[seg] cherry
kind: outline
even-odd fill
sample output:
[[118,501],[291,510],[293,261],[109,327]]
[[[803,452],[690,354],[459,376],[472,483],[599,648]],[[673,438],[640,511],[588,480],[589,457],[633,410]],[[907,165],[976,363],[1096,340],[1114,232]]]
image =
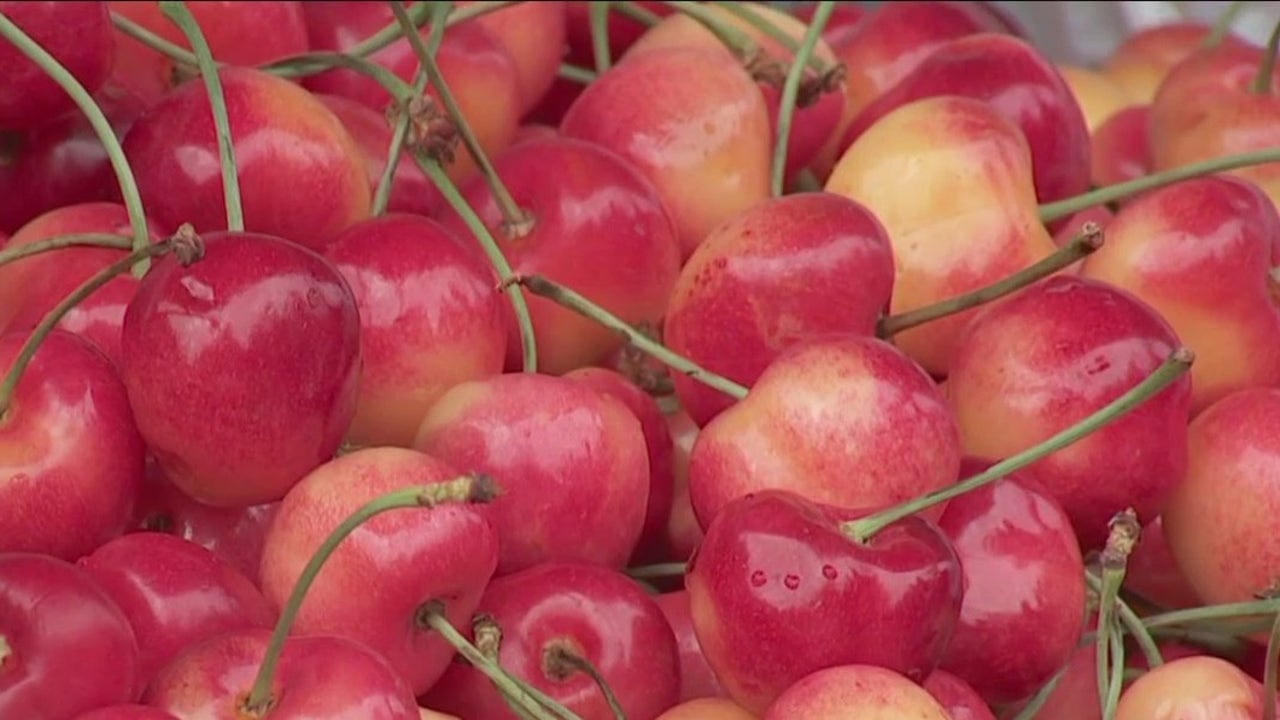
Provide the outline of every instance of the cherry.
[[[107,79],[111,67],[113,47],[112,27],[106,2],[67,0],[34,2],[5,0],[0,3],[0,16],[19,28],[63,66],[88,92],[96,92]],[[40,126],[75,108],[74,102],[58,83],[10,41],[0,42],[0,76],[6,79],[0,89],[0,130],[24,130]]]

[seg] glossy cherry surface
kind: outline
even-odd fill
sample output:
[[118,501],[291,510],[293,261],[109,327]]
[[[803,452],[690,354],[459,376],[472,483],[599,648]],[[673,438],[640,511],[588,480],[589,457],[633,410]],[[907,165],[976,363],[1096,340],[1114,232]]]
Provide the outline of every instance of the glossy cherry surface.
[[334,455],[354,415],[359,365],[359,318],[354,296],[339,272],[322,257],[298,245],[270,236],[252,233],[217,233],[204,237],[204,258],[186,267],[172,255],[155,262],[128,309],[124,324],[122,373],[140,430],[167,477],[197,500],[221,507],[253,505],[279,499],[300,477]]
[[[1057,501],[1035,483],[1033,474],[1016,474],[950,500],[937,524],[954,548],[964,573],[965,591],[958,624],[940,666],[967,682],[990,704],[1006,704],[1032,695],[1065,664],[1080,639],[1085,612],[1084,564],[1070,520]],[[990,462],[966,458],[961,475],[968,478],[990,467]]]
[[129,702],[137,696],[138,644],[124,614],[85,571],[66,561],[43,555],[15,552],[0,552],[0,717],[30,720],[60,720],[97,707]]
[[[87,341],[57,329],[45,339],[18,384],[8,411],[0,419],[0,551],[25,550],[74,560],[124,530],[137,500],[143,478],[145,447],[134,422],[125,389],[110,362]],[[9,369],[28,335],[25,331],[0,335],[0,368]]]
[[77,562],[115,602],[128,619],[139,645],[139,692],[158,670],[186,648],[221,633],[250,628],[271,629],[277,617],[264,596],[244,574],[201,546],[171,535],[150,532],[128,534],[106,543]]
[[731,502],[715,517],[685,576],[695,630],[704,654],[728,694],[749,710],[760,712],[793,683],[821,668],[850,663],[867,663],[894,670],[920,682],[935,668],[952,634],[961,606],[962,572],[955,552],[933,524],[913,516],[890,526],[862,545],[843,534],[838,524],[852,515],[782,491],[762,491]]
[[[561,649],[584,658],[596,668],[617,696],[627,718],[651,720],[677,702],[679,694],[678,653],[674,636],[657,604],[640,586],[620,572],[606,568],[575,564],[547,563],[493,580],[486,590],[477,611],[492,619],[504,632],[497,660],[501,666],[585,718],[613,717],[602,693],[588,674],[559,667],[551,653]],[[467,718],[506,720],[516,718],[488,679],[468,665],[456,662],[424,700],[429,706]]]
[[725,693],[703,654],[692,622],[691,603],[688,591],[682,589],[658,594],[654,599],[662,610],[676,638],[680,658],[681,702],[702,698],[724,697]]
[[962,679],[943,670],[935,670],[923,681],[922,686],[947,711],[951,720],[996,720],[995,714],[974,688]]

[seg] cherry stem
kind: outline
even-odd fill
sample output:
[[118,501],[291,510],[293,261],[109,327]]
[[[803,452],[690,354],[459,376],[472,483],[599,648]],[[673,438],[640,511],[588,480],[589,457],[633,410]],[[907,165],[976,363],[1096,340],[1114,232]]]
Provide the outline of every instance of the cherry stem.
[[1280,598],[1268,598],[1259,600],[1202,606],[1146,616],[1143,620],[1144,626],[1150,630],[1167,627],[1227,619],[1235,619],[1280,614]]
[[1158,188],[1188,179],[1273,162],[1280,161],[1280,147],[1272,147],[1239,154],[1220,157],[1146,175],[1135,179],[1096,189],[1074,197],[1039,205],[1040,220],[1047,224],[1092,206],[1114,202],[1149,190]]
[[1047,681],[1041,687],[1027,702],[1011,720],[1033,720],[1038,716],[1040,711],[1057,688],[1065,676],[1071,665],[1070,659]]
[[1140,535],[1141,526],[1133,509],[1127,509],[1113,516],[1109,524],[1109,535],[1101,555],[1102,574],[1099,591],[1099,605],[1097,619],[1096,670],[1103,720],[1113,718],[1123,684],[1124,659],[1125,652],[1120,631],[1114,615],[1120,589],[1123,584],[1128,558]]
[[[373,198],[372,214],[375,218],[384,214],[389,202],[395,175],[399,164],[411,124],[411,112],[400,113],[393,130],[383,174],[380,179]],[[445,19],[452,9],[452,2],[435,2],[431,18],[431,29],[426,44],[427,50],[433,57],[443,40],[445,28]],[[420,67],[416,73],[411,97],[421,97],[425,90],[428,78],[424,67]]]
[[1271,91],[1272,80],[1277,56],[1277,51],[1280,46],[1280,22],[1277,22],[1270,35],[1257,73],[1252,84],[1253,93],[1259,95],[1269,95]]
[[1126,415],[1166,388],[1189,371],[1194,361],[1194,354],[1189,348],[1179,347],[1172,352],[1164,362],[1142,381],[1122,395],[1087,417],[1035,446],[1014,455],[993,465],[985,471],[955,484],[889,507],[869,516],[842,524],[842,531],[854,541],[865,542],[887,526],[905,518],[998,480],[1080,440]]
[[1278,669],[1280,662],[1280,613],[1276,617],[1273,623],[1267,646],[1264,668],[1264,697],[1263,720],[1276,720],[1277,681]]
[[1217,20],[1209,33],[1202,42],[1202,47],[1207,48],[1215,47],[1221,44],[1229,33],[1240,13],[1248,3],[1243,0],[1234,0],[1227,7]]
[[558,73],[558,77],[584,85],[588,85],[595,81],[597,77],[595,72],[591,70],[567,63],[562,63],[559,68]]
[[228,230],[238,232],[245,230],[236,159],[226,102],[221,81],[207,41],[200,27],[182,0],[159,0],[160,11],[183,32],[192,46],[200,73],[203,78],[211,106],[220,159]]
[[193,67],[197,67],[197,59],[192,52],[156,34],[139,24],[115,11],[110,11],[110,18],[115,28],[127,36],[139,42],[145,46],[165,56],[176,63]]
[[544,652],[544,664],[554,674],[568,675],[572,672],[581,672],[589,677],[599,688],[616,720],[627,720],[625,712],[617,696],[601,672],[590,660],[560,644],[553,644]]
[[[807,63],[814,58],[814,50],[835,8],[835,0],[821,0],[816,6],[813,18],[806,31],[786,76],[782,89],[774,149],[771,182],[772,196],[779,197],[785,192],[786,165],[792,126],[801,83],[804,78]],[[731,12],[754,13],[743,6],[729,3],[716,3]],[[772,23],[763,22],[772,28]]]
[[608,71],[612,65],[612,53],[610,42],[608,22],[611,5],[608,1],[589,3],[589,14],[591,38],[596,73],[602,74]]
[[243,710],[252,713],[261,713],[272,705],[271,688],[285,644],[308,592],[315,579],[334,552],[344,540],[364,523],[377,516],[393,510],[413,508],[430,508],[449,503],[489,503],[499,494],[499,489],[491,477],[476,473],[458,477],[451,480],[398,490],[380,496],[364,504],[345,519],[324,539],[301,572],[273,630],[270,640],[252,687],[244,703]]
[[[828,63],[822,58],[811,53],[801,58],[799,54],[804,42],[797,40],[754,9],[740,2],[717,1],[712,3],[746,23],[794,54],[793,62],[809,67],[820,75],[827,73],[830,69]],[[823,3],[819,1],[814,10],[814,19],[810,21],[810,29],[816,22],[818,9]],[[821,23],[825,27],[827,19]]]
[[[0,383],[0,423],[4,420],[10,408],[17,387],[25,371],[32,361],[42,343],[69,312],[93,293],[113,279],[132,268],[141,261],[159,257],[190,244],[189,240],[180,234],[169,240],[147,245],[139,250],[134,250],[126,256],[96,273],[65,297],[46,314],[32,331],[20,349],[11,367]],[[197,260],[202,253],[202,246],[196,240],[188,258],[184,262]]]
[[1087,222],[1072,240],[1047,257],[1005,278],[967,293],[918,308],[882,318],[879,323],[877,335],[885,340],[905,330],[997,300],[1062,270],[1099,249],[1104,243],[1104,232],[1097,223]]
[[604,326],[621,334],[628,343],[652,357],[689,377],[738,400],[747,396],[748,388],[734,381],[709,370],[665,347],[615,315],[571,289],[538,275],[515,277],[511,282],[521,285],[534,294],[548,299],[555,303],[591,319]]
[[[0,36],[9,41],[65,91],[85,116],[103,147],[117,180],[130,222],[133,251],[140,251],[150,245],[150,236],[140,194],[130,166],[112,126],[88,91],[65,67],[0,11]],[[149,256],[132,268],[136,277],[142,277],[149,267]]]
[[[1145,658],[1149,667],[1153,668],[1164,664],[1163,656],[1153,636],[1142,623],[1142,619],[1122,597],[1117,591],[1115,599],[1115,609],[1123,626],[1137,643]],[[1094,592],[1101,596],[1103,587],[1103,579],[1091,572],[1086,572],[1085,577],[1086,581]]]
[[[500,653],[503,634],[501,627],[491,615],[481,613],[472,617],[472,635],[476,649],[486,658],[496,664],[499,663]],[[500,693],[504,701],[515,714],[523,719],[532,717],[529,711],[519,705],[516,698]],[[509,676],[518,683],[520,678]]]
[[475,211],[462,196],[439,162],[420,151],[415,151],[413,155],[417,164],[440,191],[447,203],[458,214],[479,243],[499,278],[499,286],[508,296],[514,311],[522,344],[522,370],[527,373],[536,373],[538,365],[537,342],[527,300],[513,280],[515,276],[512,269],[493,236]]
[[649,579],[674,577],[682,575],[687,571],[687,563],[683,562],[670,562],[626,568],[625,573],[633,579]]
[[612,8],[622,15],[637,22],[649,27],[656,25],[662,21],[662,17],[647,8],[629,0],[615,0],[609,3]]
[[465,660],[488,678],[506,697],[515,702],[531,716],[540,720],[582,720],[575,714],[562,707],[562,711],[552,714],[535,695],[530,693],[527,686],[519,682],[494,661],[483,653],[450,623],[438,606],[421,615],[420,621],[436,632],[448,643],[456,649]]
[[132,249],[132,240],[124,236],[102,233],[81,233],[53,237],[40,241],[0,250],[0,267],[10,263],[47,252],[71,247],[94,247],[127,250]]
[[396,91],[402,87],[404,94],[408,94],[408,90],[411,86],[390,70],[383,66],[369,60],[338,52],[314,52],[307,55],[304,62],[296,59],[281,60],[276,64],[259,68],[281,78],[294,79],[308,76],[324,70],[335,68],[349,69],[372,79],[385,89],[394,97],[400,97]]
[[404,29],[409,42],[419,59],[421,68],[425,69],[430,83],[453,123],[463,143],[476,163],[504,219],[502,230],[510,238],[522,237],[533,229],[533,218],[518,205],[496,171],[470,126],[431,52],[413,26],[399,0],[389,0],[389,5]]
[[745,65],[754,78],[774,84],[780,83],[781,75],[756,41],[739,28],[730,23],[726,22],[713,11],[702,3],[683,0],[668,0],[665,4],[697,21],[707,29]]

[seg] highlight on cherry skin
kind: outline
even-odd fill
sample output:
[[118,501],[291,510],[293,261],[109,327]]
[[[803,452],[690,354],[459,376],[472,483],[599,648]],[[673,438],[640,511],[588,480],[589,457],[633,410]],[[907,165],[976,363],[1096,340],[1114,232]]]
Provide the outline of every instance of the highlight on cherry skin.
[[1063,55],[1001,4],[967,0],[889,2],[441,1],[0,2],[0,720],[1275,720],[1280,696],[1280,28],[1253,27],[1248,2],[1219,3],[1219,21],[1183,17],[1136,30],[1094,62]]

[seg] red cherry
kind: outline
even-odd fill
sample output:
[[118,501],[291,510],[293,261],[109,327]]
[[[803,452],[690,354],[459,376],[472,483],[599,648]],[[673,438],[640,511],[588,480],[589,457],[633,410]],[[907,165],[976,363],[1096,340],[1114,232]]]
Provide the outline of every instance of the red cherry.
[[[112,27],[106,3],[65,0],[42,2],[6,0],[0,2],[0,12],[57,60],[89,93],[96,92],[106,80],[111,67],[113,47]],[[5,80],[0,86],[0,130],[23,130],[40,126],[76,108],[73,100],[49,75],[11,43],[6,41],[0,44],[0,76]]]

